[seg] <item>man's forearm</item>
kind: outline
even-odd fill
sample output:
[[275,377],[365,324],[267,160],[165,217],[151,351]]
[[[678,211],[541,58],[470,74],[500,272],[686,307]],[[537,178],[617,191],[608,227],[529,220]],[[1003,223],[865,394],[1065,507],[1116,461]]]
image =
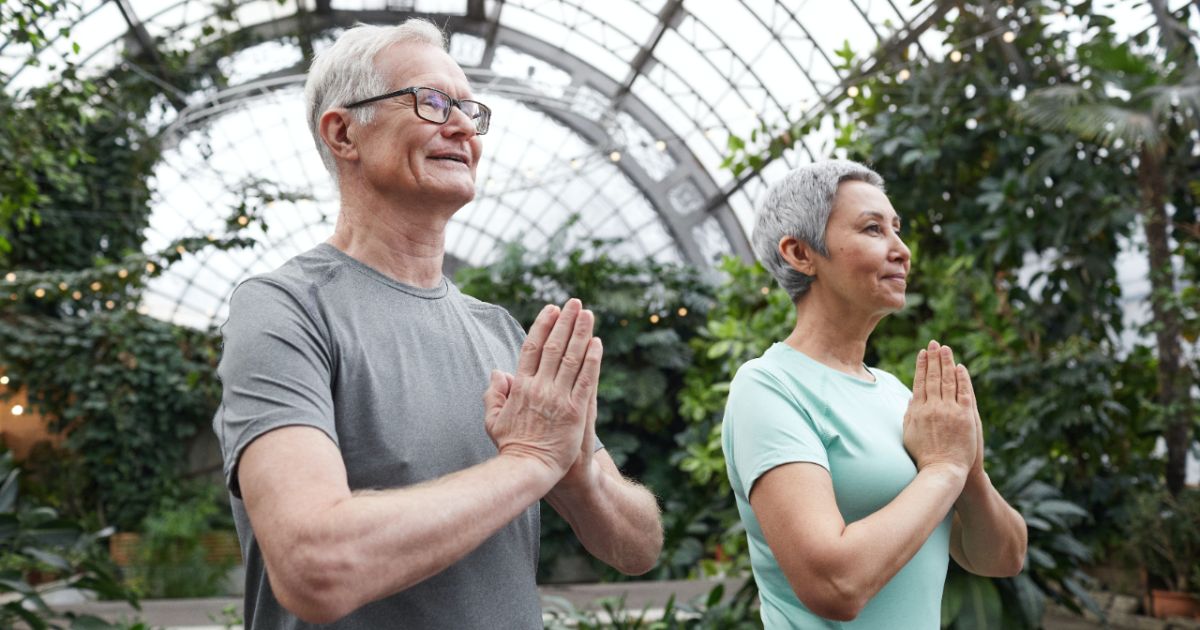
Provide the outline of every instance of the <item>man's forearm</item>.
[[[428,483],[405,488],[357,493],[325,506],[316,506],[289,534],[274,539],[289,546],[266,554],[273,586],[282,591],[280,601],[302,616],[322,621],[337,619],[365,604],[407,588],[438,573],[468,554],[545,494],[557,479],[541,463],[504,455]],[[272,525],[255,523],[255,530]]]
[[662,547],[663,539],[660,515],[656,499],[646,488],[622,478],[614,466],[603,466],[595,459],[591,465],[598,467],[594,482],[590,488],[557,488],[545,497],[551,506],[568,521],[576,535],[589,553],[625,574],[640,575],[650,570],[656,563]]
[[1027,528],[1024,520],[1017,511],[1010,506],[993,486],[987,473],[978,468],[970,476],[955,506],[956,512],[961,524],[958,544],[969,566],[963,567],[975,574],[992,577],[1007,577],[1019,573],[1023,565],[1027,547]]

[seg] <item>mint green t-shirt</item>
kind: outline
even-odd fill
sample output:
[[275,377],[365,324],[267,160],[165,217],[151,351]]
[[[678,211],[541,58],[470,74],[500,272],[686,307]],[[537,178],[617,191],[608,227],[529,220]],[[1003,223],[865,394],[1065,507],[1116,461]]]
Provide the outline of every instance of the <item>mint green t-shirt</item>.
[[868,382],[837,371],[814,360],[783,343],[776,343],[759,358],[742,365],[732,382],[723,425],[723,449],[739,513],[747,533],[753,573],[759,587],[763,623],[768,630],[792,628],[881,628],[940,629],[940,605],[949,556],[950,513],[915,555],[850,623],[827,620],[809,611],[796,596],[767,543],[748,499],[753,483],[774,467],[795,462],[811,462],[829,470],[839,510],[848,525],[888,505],[916,476],[916,468],[903,446],[902,426],[911,393],[897,378],[881,370],[869,369],[876,382]]

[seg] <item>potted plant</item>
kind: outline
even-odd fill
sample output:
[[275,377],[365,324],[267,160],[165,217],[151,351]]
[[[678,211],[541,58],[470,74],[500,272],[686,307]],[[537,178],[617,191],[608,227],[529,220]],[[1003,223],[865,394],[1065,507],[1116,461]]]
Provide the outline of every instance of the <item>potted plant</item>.
[[1163,491],[1146,494],[1136,500],[1131,509],[1127,539],[1130,550],[1145,572],[1147,590],[1146,611],[1158,618],[1179,617],[1200,618],[1200,518],[1200,488],[1185,488],[1177,497]]

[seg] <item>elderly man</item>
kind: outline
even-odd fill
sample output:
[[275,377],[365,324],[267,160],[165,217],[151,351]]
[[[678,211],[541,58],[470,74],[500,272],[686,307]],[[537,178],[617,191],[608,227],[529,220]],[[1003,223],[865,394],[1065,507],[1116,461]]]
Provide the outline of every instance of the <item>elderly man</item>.
[[341,209],[332,238],[270,273],[247,280],[233,294],[220,369],[225,393],[213,425],[221,443],[247,570],[245,620],[249,628],[297,628],[320,623],[339,628],[541,628],[536,579],[540,498],[564,516],[589,552],[628,575],[652,568],[663,544],[657,502],[647,490],[624,479],[593,435],[602,343],[592,335],[593,316],[576,300],[543,309],[526,336],[507,311],[463,295],[442,274],[445,228],[453,214],[474,197],[476,169],[492,112],[473,98],[465,74],[446,52],[442,33],[427,21],[411,20],[397,27],[358,26],[346,32],[314,61],[306,87],[309,121],[319,151],[339,187]]

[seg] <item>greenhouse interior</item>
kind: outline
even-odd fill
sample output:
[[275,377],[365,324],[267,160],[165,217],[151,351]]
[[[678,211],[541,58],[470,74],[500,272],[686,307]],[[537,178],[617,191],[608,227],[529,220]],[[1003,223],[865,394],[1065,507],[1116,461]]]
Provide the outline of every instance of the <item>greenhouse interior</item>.
[[[0,0],[0,628],[298,628],[250,618],[264,553],[239,537],[241,497],[231,494],[220,412],[231,396],[219,375],[235,288],[333,243],[348,198],[323,165],[304,92],[311,64],[359,25],[395,26],[417,17],[442,30],[448,54],[491,119],[472,173],[474,193],[442,226],[441,272],[463,295],[501,307],[533,339],[544,306],[580,299],[605,350],[592,396],[597,454],[656,503],[661,548],[648,571],[623,571],[598,557],[557,503],[533,501],[536,584],[544,628],[809,628],[787,616],[762,571],[768,562],[796,606],[821,618],[793,566],[776,560],[792,542],[760,527],[727,449],[739,368],[800,336],[807,295],[791,291],[753,245],[773,187],[815,164],[858,162],[883,178],[873,191],[893,206],[906,274],[898,307],[871,322],[858,363],[867,374],[887,373],[916,405],[930,339],[949,346],[971,375],[979,478],[1019,527],[1018,567],[990,573],[954,554],[932,587],[941,628],[1200,628],[1200,2],[1166,0]],[[951,549],[1005,544],[961,535],[974,519],[956,502]],[[879,515],[849,517],[840,494],[831,511],[847,534]],[[480,400],[481,388],[447,386],[441,397]],[[925,627],[872,624],[871,600],[850,627]],[[849,182],[841,178],[825,201],[836,209]],[[905,461],[915,474],[923,465],[910,448]]]

